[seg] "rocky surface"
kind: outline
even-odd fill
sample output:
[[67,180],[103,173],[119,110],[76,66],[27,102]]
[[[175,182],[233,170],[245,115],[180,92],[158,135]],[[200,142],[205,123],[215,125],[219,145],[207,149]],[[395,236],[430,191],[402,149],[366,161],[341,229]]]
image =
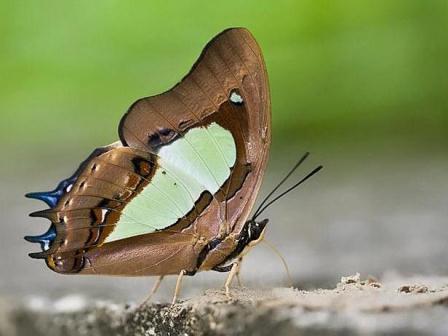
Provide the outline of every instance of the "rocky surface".
[[23,335],[69,336],[74,335],[242,335],[306,335],[318,332],[322,335],[350,335],[354,334],[371,335],[448,335],[448,278],[436,277],[415,277],[404,279],[385,279],[381,282],[372,278],[363,280],[357,275],[342,278],[335,288],[304,291],[288,288],[263,289],[233,288],[231,300],[220,290],[208,290],[202,295],[174,304],[149,303],[142,306],[90,301],[80,296],[68,296],[55,301],[35,297],[19,305],[5,301],[1,302],[0,334],[16,336]]

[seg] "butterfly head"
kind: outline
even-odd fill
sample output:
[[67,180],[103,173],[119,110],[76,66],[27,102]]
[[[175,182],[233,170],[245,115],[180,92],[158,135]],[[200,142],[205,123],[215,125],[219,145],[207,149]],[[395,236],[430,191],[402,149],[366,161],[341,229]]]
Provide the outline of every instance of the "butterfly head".
[[269,221],[268,219],[260,220],[262,221],[257,221],[253,219],[247,221],[246,224],[247,245],[251,247],[259,243],[264,237],[266,226]]

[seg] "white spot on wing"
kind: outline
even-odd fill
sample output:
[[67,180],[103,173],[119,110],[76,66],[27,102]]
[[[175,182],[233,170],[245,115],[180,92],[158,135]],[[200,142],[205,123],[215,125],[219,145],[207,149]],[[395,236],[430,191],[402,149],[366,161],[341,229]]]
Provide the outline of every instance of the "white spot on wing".
[[241,104],[243,103],[243,99],[242,96],[237,93],[238,92],[233,91],[230,96],[230,101],[235,104]]
[[105,219],[105,218],[109,212],[111,210],[107,209],[101,209],[101,223],[103,223]]
[[45,240],[44,243],[43,250],[45,251],[49,250],[50,247],[49,242],[50,241]]

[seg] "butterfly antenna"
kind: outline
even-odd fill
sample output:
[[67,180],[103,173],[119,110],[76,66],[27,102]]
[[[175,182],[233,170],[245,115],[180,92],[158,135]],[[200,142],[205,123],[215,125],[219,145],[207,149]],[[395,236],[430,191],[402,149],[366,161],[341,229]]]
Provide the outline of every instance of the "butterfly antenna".
[[314,175],[322,169],[324,167],[321,165],[312,170],[311,172],[298,182],[292,186],[269,202],[260,210],[256,212],[256,216],[253,217],[253,221],[254,220],[271,205],[278,200],[296,188]]
[[309,155],[311,153],[307,152],[298,160],[298,161],[288,173],[277,185],[264,199],[258,207],[255,212],[253,216],[253,220],[254,219],[258,216],[258,213],[260,210],[269,199],[283,184],[295,171],[305,160]]

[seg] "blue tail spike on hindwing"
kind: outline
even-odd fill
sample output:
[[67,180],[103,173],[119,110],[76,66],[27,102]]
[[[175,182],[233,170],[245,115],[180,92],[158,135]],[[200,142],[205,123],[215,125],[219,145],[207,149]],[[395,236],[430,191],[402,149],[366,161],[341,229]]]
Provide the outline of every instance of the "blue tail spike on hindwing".
[[76,177],[71,177],[60,182],[56,188],[52,191],[44,192],[34,192],[26,194],[25,197],[42,201],[46,203],[50,208],[54,208],[64,193],[70,190],[66,189],[76,181]]
[[27,198],[36,199],[45,202],[48,206],[52,208],[55,207],[60,198],[61,194],[61,193],[57,191],[54,191],[50,192],[37,192],[29,193],[25,195]]
[[35,243],[39,243],[41,245],[42,251],[45,251],[49,249],[52,243],[56,237],[56,229],[54,225],[51,225],[48,231],[41,235],[35,236],[26,236],[23,238],[29,242]]

